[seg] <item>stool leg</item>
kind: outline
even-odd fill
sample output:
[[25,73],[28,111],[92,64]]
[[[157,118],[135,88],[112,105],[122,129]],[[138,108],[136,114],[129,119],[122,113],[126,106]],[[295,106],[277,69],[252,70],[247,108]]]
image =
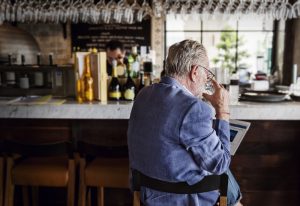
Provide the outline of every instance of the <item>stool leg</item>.
[[4,158],[2,157],[0,157],[0,206],[3,206],[3,200],[4,184],[4,180],[3,182],[4,178]]
[[91,198],[92,200],[91,195],[92,197],[91,192],[91,188],[89,188],[87,194],[87,204],[88,206],[92,206],[92,201]]
[[69,173],[68,186],[67,191],[68,189],[68,194],[67,205],[70,206],[74,206],[75,190],[75,161],[72,159],[70,159],[68,164],[69,166]]
[[39,187],[37,186],[32,186],[32,206],[39,206]]
[[84,173],[85,167],[85,161],[84,159],[80,159],[80,167],[79,182],[80,186],[79,184],[79,206],[85,206],[86,204],[87,197],[86,196],[87,187],[85,183],[85,177]]
[[104,187],[98,187],[97,190],[97,200],[98,206],[104,206]]
[[227,197],[225,196],[220,196],[220,206],[227,206]]
[[140,206],[140,192],[136,191],[134,191],[133,204],[133,206]]
[[29,197],[28,186],[22,186],[22,194],[23,202],[23,206],[29,206],[30,205],[29,202]]
[[6,181],[5,198],[5,206],[13,206],[14,198],[14,185],[12,179],[12,174],[13,160],[10,156],[8,159],[7,157],[7,164]]

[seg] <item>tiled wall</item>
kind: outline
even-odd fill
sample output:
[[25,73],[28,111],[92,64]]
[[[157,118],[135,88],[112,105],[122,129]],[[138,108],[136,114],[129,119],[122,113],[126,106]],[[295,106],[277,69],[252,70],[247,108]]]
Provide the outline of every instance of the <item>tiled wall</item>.
[[49,53],[53,53],[53,57],[54,64],[66,64],[71,63],[71,41],[70,26],[66,26],[66,38],[64,38],[63,32],[63,28],[62,24],[19,24],[18,27],[22,28],[31,34],[35,38],[38,43],[41,50],[42,59],[42,63],[47,64],[48,58]]
[[294,51],[294,55],[293,59],[294,61],[293,63],[298,65],[298,76],[300,76],[300,19],[295,20],[296,22],[295,32]]
[[162,68],[164,57],[164,19],[162,18],[158,19],[154,18],[152,20],[152,37],[151,41],[152,43],[152,47],[156,52],[156,64],[155,66],[156,76],[158,76],[162,70]]

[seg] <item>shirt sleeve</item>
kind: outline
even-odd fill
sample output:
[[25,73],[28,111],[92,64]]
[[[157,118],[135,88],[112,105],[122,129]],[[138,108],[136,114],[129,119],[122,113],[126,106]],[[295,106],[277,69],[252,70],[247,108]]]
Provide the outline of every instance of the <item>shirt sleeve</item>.
[[209,106],[202,102],[195,102],[186,113],[183,119],[182,124],[180,128],[180,142],[193,157],[193,158],[200,168],[210,173],[215,174],[221,174],[228,170],[231,159],[230,150],[230,139],[229,122],[222,120],[217,120],[215,126],[216,130],[213,129],[212,124],[212,111]]

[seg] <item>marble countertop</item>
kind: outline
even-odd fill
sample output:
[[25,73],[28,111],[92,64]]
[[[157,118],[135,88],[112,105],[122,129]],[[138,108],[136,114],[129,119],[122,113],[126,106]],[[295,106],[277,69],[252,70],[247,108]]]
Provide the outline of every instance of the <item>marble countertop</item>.
[[[0,118],[26,118],[49,119],[129,119],[133,102],[109,102],[105,104],[100,102],[96,102],[89,104],[88,103],[80,104],[74,101],[68,101],[61,105],[0,105]],[[249,120],[300,120],[300,102],[290,102],[272,103],[242,102],[237,105],[231,105],[230,107],[231,119]]]

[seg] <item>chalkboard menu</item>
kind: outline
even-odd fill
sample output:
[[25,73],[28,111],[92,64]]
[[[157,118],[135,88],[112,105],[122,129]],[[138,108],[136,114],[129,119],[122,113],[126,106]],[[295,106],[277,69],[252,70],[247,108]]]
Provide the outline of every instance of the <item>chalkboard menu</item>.
[[123,43],[126,50],[130,51],[131,47],[135,45],[144,46],[151,46],[151,20],[149,19],[138,23],[132,24],[100,24],[96,25],[86,24],[72,24],[71,28],[72,44],[73,51],[76,50],[85,51],[91,48],[96,48],[101,50],[105,50],[106,43],[112,39],[121,41]]

